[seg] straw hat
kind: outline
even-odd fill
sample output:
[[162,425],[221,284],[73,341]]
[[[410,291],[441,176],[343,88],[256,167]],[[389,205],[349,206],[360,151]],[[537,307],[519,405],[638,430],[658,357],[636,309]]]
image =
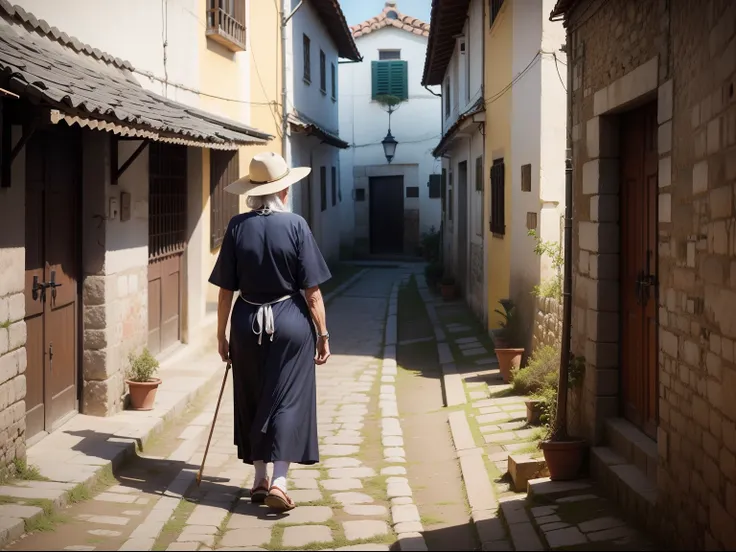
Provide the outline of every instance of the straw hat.
[[309,175],[311,167],[301,167],[289,168],[282,156],[272,152],[265,152],[255,155],[251,160],[248,175],[241,178],[226,187],[225,191],[234,194],[250,196],[264,196],[280,192]]

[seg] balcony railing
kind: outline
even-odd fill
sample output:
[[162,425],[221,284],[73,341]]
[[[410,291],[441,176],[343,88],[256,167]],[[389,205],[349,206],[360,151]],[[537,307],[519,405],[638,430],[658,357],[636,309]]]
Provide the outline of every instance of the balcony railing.
[[207,26],[206,35],[230,50],[235,52],[245,50],[246,39],[245,16],[245,0],[207,0]]

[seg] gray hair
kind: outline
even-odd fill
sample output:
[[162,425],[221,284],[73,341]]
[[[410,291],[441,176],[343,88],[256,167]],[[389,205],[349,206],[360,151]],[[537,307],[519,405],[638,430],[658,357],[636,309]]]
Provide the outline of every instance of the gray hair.
[[250,210],[258,211],[262,214],[268,214],[272,212],[288,212],[288,208],[281,200],[278,193],[261,196],[248,196],[246,199],[246,205]]

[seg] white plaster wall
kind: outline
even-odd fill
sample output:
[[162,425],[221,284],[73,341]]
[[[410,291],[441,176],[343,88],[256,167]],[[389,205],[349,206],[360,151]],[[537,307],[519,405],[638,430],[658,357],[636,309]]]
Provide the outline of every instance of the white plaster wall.
[[[128,0],[124,2],[92,0],[16,0],[14,3],[81,41],[117,57],[128,61],[139,70],[152,73],[161,78],[167,73],[170,80],[198,90],[200,78],[199,41],[191,39],[204,31],[204,13],[200,13],[200,0],[167,0],[162,6],[162,2],[149,0]],[[192,105],[198,105],[198,95],[170,86],[166,92],[167,97]],[[136,75],[143,86],[160,94],[164,94],[163,83]],[[166,51],[166,72],[164,68],[164,37],[168,44]],[[165,21],[168,25],[168,34],[165,30]]]
[[[401,49],[401,59],[408,62],[409,99],[391,117],[391,132],[399,143],[391,167],[398,167],[386,174],[405,174],[400,166],[416,164],[418,171],[415,184],[405,184],[419,187],[420,232],[426,232],[433,226],[439,230],[441,211],[441,198],[429,199],[428,176],[441,173],[441,161],[433,158],[431,153],[441,137],[441,109],[440,98],[431,94],[421,84],[427,39],[395,28],[384,28],[355,40],[364,59],[363,63],[340,65],[340,136],[351,144],[351,148],[340,152],[342,194],[348,201],[342,211],[343,245],[352,245],[355,235],[355,219],[366,215],[360,209],[367,209],[368,201],[356,204],[351,197],[356,186],[355,174],[363,174],[366,167],[388,166],[381,143],[388,130],[388,116],[384,108],[371,99],[372,87],[371,62],[379,59],[379,49]],[[405,207],[412,208],[413,199],[405,198]],[[441,87],[431,87],[437,94]]]
[[460,52],[459,41],[456,41],[454,51],[443,78],[443,94],[445,80],[449,75],[450,81],[451,99],[449,116],[444,111],[444,97],[442,101],[442,132],[444,133],[455,123],[459,116],[468,110],[476,100],[482,96],[483,70],[483,2],[479,0],[472,0],[469,6],[463,31],[466,43],[466,52],[463,56]]
[[[505,159],[511,177],[510,196],[507,200],[512,206],[511,220],[507,222],[506,239],[511,239],[511,279],[510,291],[511,297],[518,301],[531,297],[530,291],[539,281],[539,258],[534,252],[534,241],[527,233],[526,217],[528,212],[539,213],[541,208],[539,187],[541,139],[541,59],[541,55],[512,88],[511,135],[511,152]],[[519,75],[537,55],[541,46],[542,4],[536,0],[514,0],[511,6],[513,22],[512,41],[512,76]],[[531,164],[531,192],[521,192],[521,166]]]
[[[552,55],[544,55],[541,61],[541,78],[543,85],[541,91],[541,141],[539,186],[542,203],[540,221],[540,234],[543,240],[562,242],[563,237],[561,232],[565,203],[565,184],[566,112],[567,61],[566,54],[559,51],[565,42],[565,30],[561,22],[552,22],[542,17],[542,51],[553,52],[557,59],[557,63]],[[541,278],[545,279],[554,275],[549,259],[543,258],[541,265]],[[553,8],[556,0],[543,0],[543,13],[549,13]]]
[[[290,25],[292,43],[292,73],[293,93],[292,104],[299,112],[332,132],[338,132],[338,104],[331,97],[331,63],[336,64],[336,74],[339,75],[337,48],[310,2],[304,2],[292,19]],[[303,77],[303,34],[307,35],[311,42],[311,84],[307,84]],[[326,94],[320,90],[320,49],[326,54]],[[289,0],[293,9],[299,4],[299,0]],[[340,92],[338,79],[338,97]]]

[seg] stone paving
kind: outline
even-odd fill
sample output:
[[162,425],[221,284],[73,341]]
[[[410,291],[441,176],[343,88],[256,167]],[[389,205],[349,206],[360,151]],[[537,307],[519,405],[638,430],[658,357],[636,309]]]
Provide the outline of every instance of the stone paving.
[[279,516],[264,506],[251,504],[247,490],[252,482],[253,468],[238,461],[232,441],[233,411],[231,382],[225,392],[200,488],[192,485],[205,445],[219,388],[208,393],[205,403],[177,433],[163,455],[136,458],[119,483],[105,489],[91,500],[64,510],[66,518],[49,533],[35,533],[12,544],[8,549],[123,550],[272,550],[295,549],[388,550],[397,543],[402,550],[426,550],[420,518],[407,477],[403,437],[396,396],[397,297],[399,282],[408,278],[408,271],[400,269],[371,269],[328,305],[328,324],[331,330],[333,355],[327,365],[318,368],[318,411],[321,463],[315,466],[291,466],[289,493],[299,506],[293,511]]

